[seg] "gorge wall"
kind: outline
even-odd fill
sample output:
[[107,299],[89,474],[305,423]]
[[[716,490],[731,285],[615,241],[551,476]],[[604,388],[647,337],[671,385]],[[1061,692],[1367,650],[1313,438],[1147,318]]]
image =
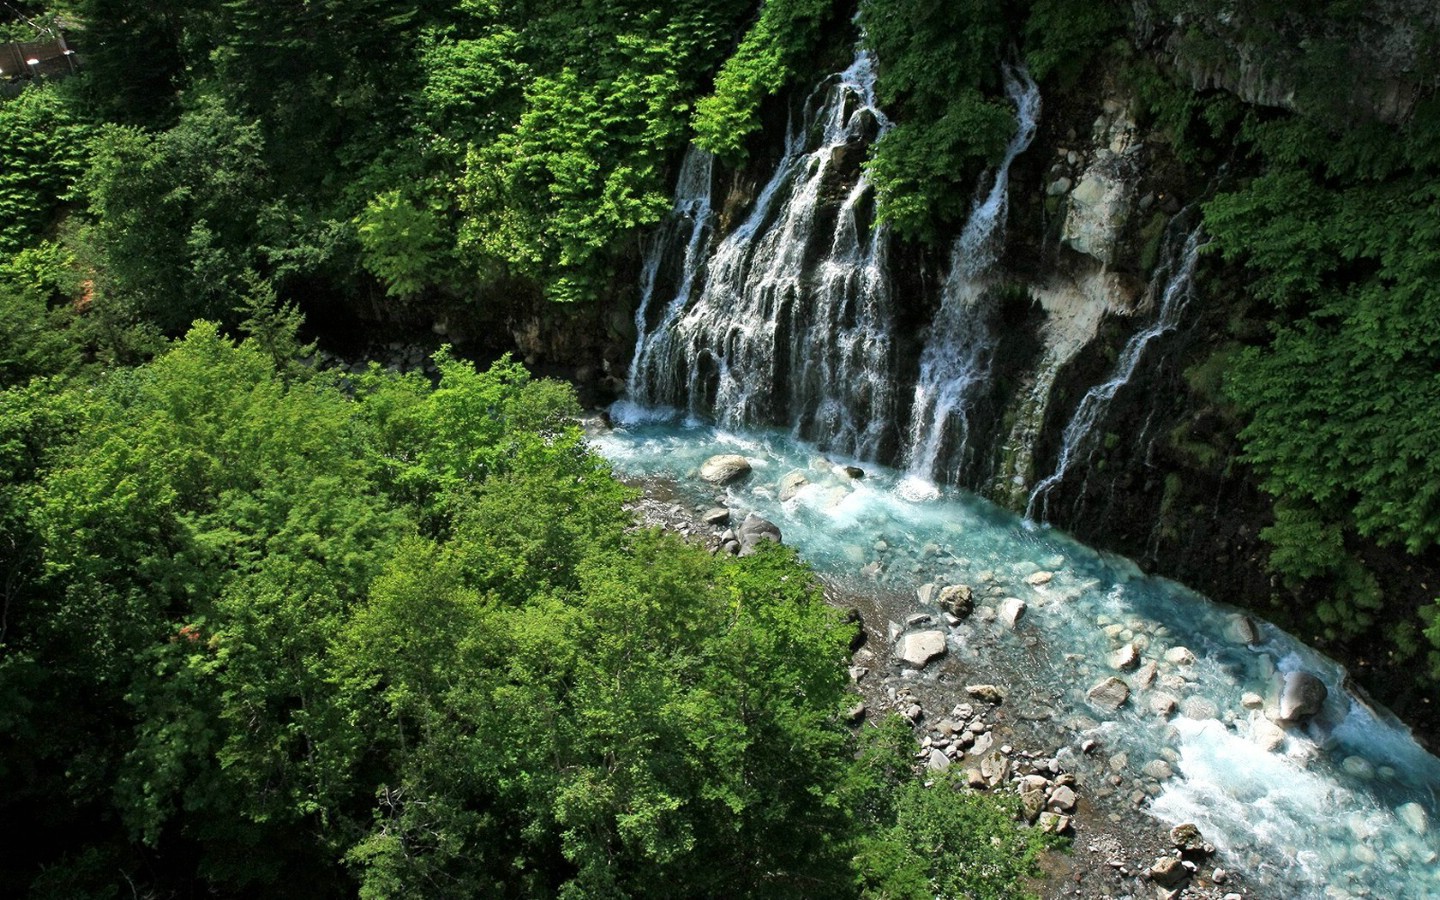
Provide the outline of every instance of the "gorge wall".
[[[1262,121],[1304,107],[1359,125],[1402,125],[1433,89],[1420,36],[1437,14],[1405,3],[1367,5],[1351,36],[1287,13],[1199,14],[1200,4],[1139,4],[1121,40],[1078,76],[1039,88],[1021,68],[1008,66],[994,78],[1018,124],[1005,150],[967,186],[964,223],[930,241],[904,240],[879,225],[864,160],[893,123],[874,86],[886,60],[851,52],[857,32],[838,27],[796,89],[765,101],[742,163],[727,162],[692,149],[673,161],[674,205],[667,219],[634,247],[599,305],[557,306],[519,290],[478,317],[471,307],[442,327],[496,351],[516,347],[529,363],[571,373],[594,404],[622,397],[735,426],[778,426],[835,453],[899,466],[923,482],[955,483],[1222,599],[1255,608],[1341,658],[1404,717],[1434,732],[1428,689],[1411,679],[1387,678],[1398,664],[1386,635],[1324,632],[1310,615],[1315,585],[1277,576],[1263,532],[1275,522],[1275,502],[1245,460],[1240,432],[1247,422],[1222,389],[1229,361],[1243,346],[1264,340],[1270,323],[1249,289],[1250,272],[1206,249],[1202,208],[1214,195],[1257,176],[1260,164],[1236,151],[1237,125],[1205,127],[1209,109]],[[1413,617],[1440,576],[1437,555],[1361,542],[1352,545],[1391,606]],[[1340,47],[1354,76],[1324,91],[1314,80],[1334,64]]]

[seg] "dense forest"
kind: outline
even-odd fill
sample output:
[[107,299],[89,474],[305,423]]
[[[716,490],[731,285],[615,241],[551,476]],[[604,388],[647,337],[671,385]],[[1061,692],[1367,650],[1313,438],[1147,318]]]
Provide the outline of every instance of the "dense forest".
[[[551,305],[562,318],[628,294],[644,232],[667,213],[678,157],[692,141],[732,168],[769,153],[764,127],[787,116],[787,97],[862,39],[880,59],[880,96],[896,123],[866,161],[884,220],[907,245],[938,246],[963,224],[976,176],[1002,153],[1015,126],[999,63],[1014,60],[1061,99],[1102,70],[1128,87],[1192,181],[1216,185],[1203,204],[1212,290],[1235,310],[1209,386],[1273,512],[1265,530],[1274,595],[1241,599],[1406,676],[1396,694],[1431,694],[1440,682],[1440,601],[1430,583],[1440,531],[1440,290],[1440,27],[1418,16],[1408,37],[1429,69],[1404,73],[1417,98],[1398,115],[1376,114],[1363,72],[1345,78],[1353,0],[1330,0],[1303,17],[1279,3],[1250,4],[1242,22],[1207,0],[1071,3],[1060,0],[581,0],[58,0],[0,3],[0,41],[71,40],[82,63],[73,77],[0,76],[0,765],[8,787],[0,809],[29,830],[38,855],[0,871],[0,893],[41,896],[322,895],[1015,897],[1045,842],[999,800],[913,779],[909,728],[846,726],[848,630],[788,547],[732,561],[635,525],[624,489],[581,441],[575,392],[506,358],[486,368],[444,350],[421,372],[324,368],[316,351],[317,322],[450,317],[485,322],[513,304]],[[1201,89],[1136,47],[1140,6],[1200,59],[1228,42],[1303,48],[1272,60],[1300,88],[1284,110]]]

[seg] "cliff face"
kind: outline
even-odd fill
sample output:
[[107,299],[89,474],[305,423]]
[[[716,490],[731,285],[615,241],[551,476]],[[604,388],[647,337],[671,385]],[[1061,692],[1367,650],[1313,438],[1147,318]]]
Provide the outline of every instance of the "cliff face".
[[[1313,600],[1274,576],[1262,531],[1273,523],[1273,501],[1241,458],[1241,418],[1221,391],[1228,361],[1238,347],[1266,335],[1266,318],[1251,306],[1245,272],[1204,252],[1199,208],[1221,185],[1256,174],[1222,147],[1198,164],[1153,111],[1132,73],[1136,59],[1207,99],[1226,95],[1267,117],[1296,108],[1323,109],[1335,121],[1402,123],[1435,81],[1422,36],[1440,27],[1440,13],[1424,4],[1394,1],[1366,5],[1345,34],[1289,12],[1198,14],[1186,3],[1137,4],[1128,48],[1065,87],[1046,91],[1033,141],[1014,158],[992,260],[957,286],[965,233],[928,246],[891,240],[877,258],[885,273],[884,297],[861,289],[833,308],[840,321],[817,322],[846,228],[868,231],[873,212],[860,163],[878,128],[875,121],[853,122],[856,137],[804,148],[808,162],[785,184],[771,184],[787,160],[789,127],[812,90],[770,102],[745,166],[715,165],[709,188],[715,218],[702,243],[712,255],[740,228],[753,227],[771,262],[787,240],[795,252],[749,288],[741,261],[730,293],[711,291],[715,314],[686,337],[698,355],[676,367],[696,382],[702,404],[713,401],[728,348],[746,345],[744,402],[734,424],[781,425],[845,453],[863,444],[832,430],[806,405],[800,379],[870,379],[829,394],[861,398],[869,406],[837,415],[854,420],[882,416],[863,455],[964,486],[1221,599],[1256,609],[1324,647],[1322,636],[1305,633]],[[594,403],[622,394],[633,356],[637,278],[621,277],[599,307],[557,307],[519,291],[448,328],[521,351],[531,362],[568,367]],[[926,355],[946,329],[955,332],[949,354],[972,354],[955,410],[932,423],[935,469],[920,471]],[[1326,646],[1378,693],[1412,722],[1432,714],[1410,679],[1389,679],[1390,649],[1376,638]],[[1383,589],[1410,615],[1440,579],[1440,560],[1363,547]],[[808,341],[824,340],[830,357],[848,354],[844,366],[799,364]],[[633,247],[630,272],[642,272],[654,241]],[[677,275],[662,266],[656,294],[674,295]],[[1338,65],[1355,77],[1317,83],[1316,72]],[[974,187],[977,211],[996,181],[994,170]],[[811,184],[816,194],[795,208],[790,183]],[[845,48],[839,40],[825,63],[840,72]],[[753,358],[766,333],[776,343],[768,358]],[[695,273],[699,297],[713,258]],[[852,117],[862,101],[851,98],[837,112]],[[885,343],[867,362],[857,347]],[[661,329],[658,301],[646,328]],[[747,310],[744,323],[723,311]]]
[[1157,2],[1139,3],[1137,37],[1141,44],[1177,69],[1196,91],[1223,90],[1250,104],[1287,109],[1322,106],[1354,123],[1377,121],[1394,125],[1408,120],[1427,88],[1433,88],[1436,69],[1431,36],[1440,22],[1440,9],[1422,0],[1377,0],[1350,5],[1338,16],[1316,16],[1313,11],[1289,7],[1269,8],[1261,4],[1231,4],[1218,11],[1195,4],[1178,3],[1179,11],[1166,21]]

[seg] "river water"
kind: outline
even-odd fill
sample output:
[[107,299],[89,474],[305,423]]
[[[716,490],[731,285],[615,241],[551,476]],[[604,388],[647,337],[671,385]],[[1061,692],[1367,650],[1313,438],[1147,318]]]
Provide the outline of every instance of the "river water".
[[[619,427],[592,437],[593,445],[623,477],[673,480],[681,494],[700,507],[722,500],[739,515],[752,511],[773,521],[818,573],[850,590],[907,596],[914,612],[941,613],[921,606],[913,589],[927,582],[970,585],[975,590],[977,613],[946,629],[949,663],[1007,690],[1005,705],[1026,718],[1047,723],[1064,764],[1080,776],[1083,789],[1099,795],[1134,792],[1146,813],[1165,823],[1195,822],[1229,865],[1249,871],[1266,896],[1321,898],[1371,897],[1407,900],[1440,896],[1440,761],[1419,747],[1399,720],[1346,690],[1342,668],[1281,630],[1164,579],[1147,576],[1128,560],[1090,550],[1054,528],[1037,526],[965,491],[915,484],[913,475],[822,453],[782,431],[726,431],[621,402],[611,412]],[[1330,689],[1322,712],[1305,727],[1281,729],[1270,722],[1285,674],[1297,669],[1316,674]],[[754,468],[749,478],[724,489],[704,484],[695,476],[703,459],[718,453],[742,453]],[[1112,712],[1086,701],[1090,687],[1113,675],[1127,682],[1132,695]],[[992,613],[1010,597],[1024,601],[1027,611],[1012,630]],[[781,477],[799,472],[807,483],[788,501],[779,500]],[[1115,669],[1115,652],[1134,647],[1136,666]],[[850,479],[841,464],[863,465],[864,478]],[[929,669],[909,675],[919,681],[935,677]]]

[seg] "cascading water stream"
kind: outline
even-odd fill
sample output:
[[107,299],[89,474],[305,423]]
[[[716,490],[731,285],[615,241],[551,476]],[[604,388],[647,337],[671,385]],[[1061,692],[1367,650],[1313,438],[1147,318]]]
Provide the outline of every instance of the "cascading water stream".
[[866,457],[877,456],[896,419],[893,371],[892,311],[885,268],[886,231],[873,225],[873,191],[862,174],[847,188],[858,155],[847,151],[879,138],[890,126],[876,102],[874,61],[860,48],[851,66],[810,97],[799,125],[790,128],[784,155],[744,221],[722,240],[704,267],[704,286],[696,299],[691,282],[682,284],[659,327],[641,334],[630,375],[631,402],[642,407],[668,406],[732,427],[785,423],[799,436],[840,451]]
[[[670,333],[668,328],[688,303],[703,262],[703,250],[712,225],[713,155],[692,145],[687,150],[679,173],[672,210],[661,229],[651,238],[641,273],[639,302],[635,315],[637,336],[635,356],[628,374],[627,393],[632,398],[645,397],[648,391],[642,380],[650,368],[648,362],[650,356],[665,352]],[[686,241],[674,295],[652,337],[649,324],[650,309],[663,267],[672,257],[683,236]]]
[[963,469],[968,461],[970,432],[969,415],[974,392],[988,382],[995,344],[988,324],[989,312],[982,301],[989,275],[1000,254],[1008,206],[1009,169],[1014,160],[1029,147],[1035,135],[1041,103],[1038,87],[1023,68],[1005,67],[1006,95],[1015,106],[1017,125],[988,193],[972,212],[962,232],[952,247],[950,273],[942,290],[941,303],[922,355],[910,413],[910,426],[905,459],[908,472],[922,482],[941,481]]
[[1175,329],[1193,291],[1194,270],[1202,244],[1201,229],[1198,225],[1188,233],[1183,242],[1175,242],[1167,249],[1165,266],[1150,283],[1159,287],[1158,299],[1152,295],[1151,302],[1158,307],[1155,319],[1149,326],[1132,336],[1123,349],[1110,378],[1087,391],[1065,429],[1055,471],[1036,484],[1027,501],[1025,519],[1034,519],[1038,509],[1042,518],[1045,513],[1044,504],[1050,492],[1060,483],[1077,460],[1093,450],[1097,426],[1103,419],[1115,395],[1129,382],[1148,345],[1159,336]]

